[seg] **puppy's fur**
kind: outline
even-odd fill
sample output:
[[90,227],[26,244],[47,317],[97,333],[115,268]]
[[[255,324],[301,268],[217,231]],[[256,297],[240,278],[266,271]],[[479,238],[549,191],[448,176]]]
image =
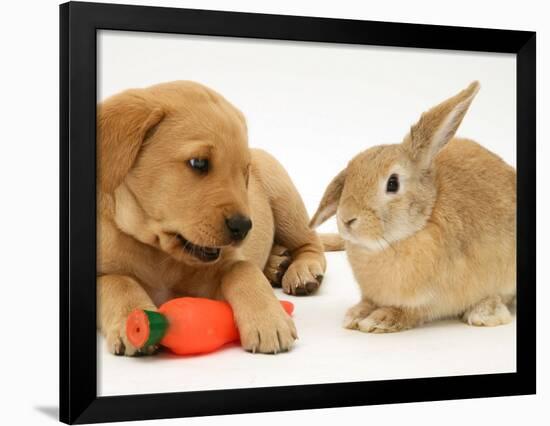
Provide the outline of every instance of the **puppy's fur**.
[[[314,227],[336,213],[340,233],[346,240],[346,250],[355,276],[361,288],[362,301],[348,311],[344,323],[345,327],[368,332],[387,332],[403,330],[437,318],[460,316],[469,324],[493,326],[511,321],[506,304],[514,299],[516,288],[516,228],[516,171],[494,154],[472,141],[453,137],[480,86],[474,81],[469,87],[423,114],[400,144],[373,147],[356,156],[329,185],[312,222]],[[397,179],[399,186],[396,191],[388,191],[389,179]]]
[[[157,85],[144,89],[129,90],[105,100],[98,108],[98,275],[97,284],[98,306],[98,327],[106,339],[109,350],[118,354],[135,355],[137,351],[126,338],[125,321],[128,314],[137,308],[154,310],[163,301],[176,296],[194,296],[228,300],[233,308],[243,347],[252,352],[273,353],[289,350],[297,336],[293,321],[280,306],[263,271],[276,240],[275,256],[290,255],[291,262],[281,281],[286,293],[306,294],[315,290],[320,284],[326,266],[321,240],[309,227],[307,213],[300,197],[286,172],[276,160],[264,151],[248,149],[246,121],[242,114],[219,94],[199,84],[181,81]],[[231,238],[226,221],[235,215],[252,219],[252,228],[243,242]],[[201,247],[221,251],[217,260],[205,261],[196,256]],[[208,159],[209,170],[204,173],[190,167],[190,159]],[[142,353],[151,353],[156,348],[145,348]]]

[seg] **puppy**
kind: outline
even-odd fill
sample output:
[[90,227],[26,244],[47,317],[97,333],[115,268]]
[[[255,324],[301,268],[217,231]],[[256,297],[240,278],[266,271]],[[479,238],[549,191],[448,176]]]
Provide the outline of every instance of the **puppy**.
[[[308,215],[301,199],[286,172],[276,160],[264,151],[249,149],[244,115],[215,91],[193,82],[180,81],[125,91],[106,100],[98,106],[97,124],[98,184],[98,231],[97,326],[106,339],[108,350],[115,354],[136,355],[138,351],[128,340],[125,333],[126,316],[136,308],[155,310],[157,305],[170,298],[180,296],[202,297],[227,300],[232,305],[243,348],[251,352],[276,353],[290,349],[297,336],[293,321],[284,311],[274,295],[264,269],[272,282],[291,294],[308,294],[319,288],[326,266],[322,244],[317,234],[308,227]],[[153,354],[155,348],[149,346],[138,353]]]

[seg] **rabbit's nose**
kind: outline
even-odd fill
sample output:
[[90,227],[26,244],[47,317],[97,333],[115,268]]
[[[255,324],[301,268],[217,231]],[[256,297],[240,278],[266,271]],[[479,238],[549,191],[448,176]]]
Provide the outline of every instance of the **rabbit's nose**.
[[350,228],[354,222],[355,223],[357,220],[357,218],[350,218],[352,219],[345,220],[343,221],[346,227]]

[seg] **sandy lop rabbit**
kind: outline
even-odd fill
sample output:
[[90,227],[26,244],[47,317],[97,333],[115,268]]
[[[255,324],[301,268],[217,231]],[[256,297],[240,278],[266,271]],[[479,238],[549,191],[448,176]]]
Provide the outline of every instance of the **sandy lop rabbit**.
[[423,114],[400,144],[377,146],[360,153],[330,183],[311,222],[314,228],[336,213],[339,232],[346,241],[346,250],[355,277],[361,288],[362,300],[346,312],[344,327],[368,332],[393,332],[411,328],[422,323],[440,318],[460,316],[468,325],[493,326],[510,322],[511,315],[507,305],[515,299],[516,285],[516,171],[497,156],[471,140],[454,138],[455,133],[479,88],[479,82],[473,82],[466,89]]

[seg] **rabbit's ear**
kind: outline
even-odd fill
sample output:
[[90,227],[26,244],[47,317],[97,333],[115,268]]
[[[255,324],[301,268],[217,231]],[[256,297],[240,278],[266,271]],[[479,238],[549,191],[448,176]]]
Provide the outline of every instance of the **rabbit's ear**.
[[98,105],[97,116],[97,174],[100,187],[103,192],[112,192],[120,185],[134,163],[144,140],[146,139],[148,132],[162,120],[165,114],[161,108],[153,106],[150,101],[139,95],[136,90],[129,90],[113,97]]
[[474,81],[465,89],[456,95],[452,97],[422,114],[420,120],[411,129],[403,143],[411,158],[422,167],[429,167],[433,158],[445,144],[449,142],[455,134],[480,86],[478,82]]
[[336,213],[340,198],[344,185],[347,173],[347,169],[344,169],[330,182],[321,200],[316,212],[310,222],[310,228],[316,228]]

